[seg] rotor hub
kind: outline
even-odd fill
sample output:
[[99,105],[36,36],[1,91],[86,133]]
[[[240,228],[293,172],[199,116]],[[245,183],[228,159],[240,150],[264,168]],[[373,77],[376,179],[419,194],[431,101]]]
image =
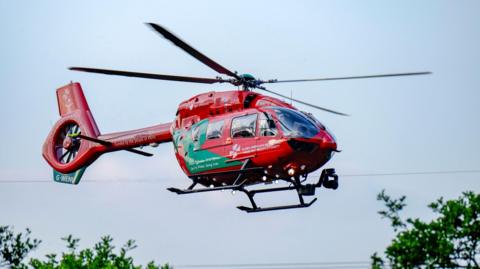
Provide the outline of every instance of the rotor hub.
[[68,149],[67,150],[73,147],[74,143],[73,139],[71,137],[67,136],[63,141],[62,145],[64,149]]
[[256,78],[252,75],[247,73],[245,74],[241,74],[239,77],[246,81],[254,81],[255,79]]
[[253,75],[246,73],[247,74],[243,74],[239,75],[239,77],[238,84],[243,86],[244,90],[249,90],[249,88],[259,88],[259,85],[262,83],[261,80],[256,79]]

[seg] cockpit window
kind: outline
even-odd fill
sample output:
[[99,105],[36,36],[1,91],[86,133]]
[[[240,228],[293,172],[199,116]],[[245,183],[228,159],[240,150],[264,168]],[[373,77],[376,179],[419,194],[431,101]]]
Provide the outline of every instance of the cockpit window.
[[319,131],[319,127],[306,115],[302,113],[295,110],[279,107],[271,107],[277,116],[285,136],[296,137],[312,137],[316,135]]
[[269,114],[265,112],[261,112],[259,118],[259,136],[276,136],[277,134],[277,129],[274,121],[270,114]]
[[232,120],[231,130],[231,134],[232,138],[253,137],[255,136],[255,130],[256,126],[257,114],[249,114],[251,115],[240,116],[242,117],[237,117]]

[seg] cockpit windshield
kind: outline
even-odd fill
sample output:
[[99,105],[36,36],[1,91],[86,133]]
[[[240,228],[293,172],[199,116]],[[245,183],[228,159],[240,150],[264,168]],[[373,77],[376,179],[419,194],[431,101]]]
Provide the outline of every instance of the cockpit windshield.
[[306,138],[315,136],[320,130],[318,124],[307,115],[295,110],[281,107],[268,107],[274,111],[279,121],[285,136],[294,137],[306,137]]
[[300,112],[303,113],[305,115],[312,121],[317,125],[321,128],[319,129],[325,130],[326,128],[319,120],[314,117],[312,113],[307,112],[303,111]]

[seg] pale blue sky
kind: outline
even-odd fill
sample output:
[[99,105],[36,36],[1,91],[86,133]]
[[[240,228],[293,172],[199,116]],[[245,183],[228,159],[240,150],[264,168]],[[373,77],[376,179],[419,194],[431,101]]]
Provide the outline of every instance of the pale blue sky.
[[[431,76],[274,85],[270,89],[305,100],[353,115],[341,117],[298,106],[315,114],[336,136],[341,150],[327,166],[336,168],[339,174],[479,169],[480,165],[480,75],[480,21],[478,1],[219,1],[100,1],[4,1],[0,2],[0,113],[2,120],[0,167],[0,180],[25,179],[51,179],[51,170],[41,156],[41,146],[52,125],[58,118],[55,95],[55,89],[73,80],[81,83],[100,130],[104,133],[142,127],[173,120],[178,102],[205,91],[231,89],[224,85],[203,85],[106,76],[68,71],[67,66],[86,66],[126,70],[212,77],[216,74],[147,28],[143,22],[154,22],[163,25],[204,53],[228,68],[266,79],[274,78],[283,79],[422,71],[435,72]],[[464,190],[480,191],[479,174],[341,178],[339,191],[318,191],[318,203],[307,209],[248,215],[234,208],[249,201],[243,196],[224,193],[177,196],[165,190],[169,186],[185,186],[189,183],[176,163],[171,143],[152,150],[156,157],[146,158],[123,152],[103,156],[88,169],[80,185],[72,186],[49,183],[0,184],[0,224],[15,225],[19,230],[29,226],[36,236],[44,241],[37,253],[42,254],[63,249],[59,237],[72,233],[80,237],[84,246],[90,245],[102,235],[111,234],[119,245],[130,238],[137,239],[140,246],[133,254],[142,262],[152,259],[175,264],[367,260],[374,251],[381,251],[389,242],[393,234],[387,223],[375,213],[380,207],[374,196],[383,188],[394,195],[407,194],[409,206],[404,215],[425,218],[433,217],[424,206],[439,196],[456,197]],[[270,196],[264,200],[273,204],[292,200],[288,195]],[[116,179],[153,179],[149,182],[113,183]]]

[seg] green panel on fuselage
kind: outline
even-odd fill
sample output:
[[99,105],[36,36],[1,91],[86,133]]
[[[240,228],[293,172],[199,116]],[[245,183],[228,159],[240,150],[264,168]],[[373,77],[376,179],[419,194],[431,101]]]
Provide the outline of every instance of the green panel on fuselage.
[[[201,149],[202,145],[205,143],[208,124],[208,119],[205,119],[195,124],[187,131],[177,130],[179,131],[174,132],[173,138],[174,146],[177,150],[178,145],[181,144],[187,153],[184,157],[185,163],[190,173],[195,174],[215,169],[241,165],[243,163],[238,161],[230,162],[225,162],[230,159],[210,151]],[[196,129],[198,127],[198,141],[193,141],[192,131]],[[183,139],[179,139],[183,136]]]

